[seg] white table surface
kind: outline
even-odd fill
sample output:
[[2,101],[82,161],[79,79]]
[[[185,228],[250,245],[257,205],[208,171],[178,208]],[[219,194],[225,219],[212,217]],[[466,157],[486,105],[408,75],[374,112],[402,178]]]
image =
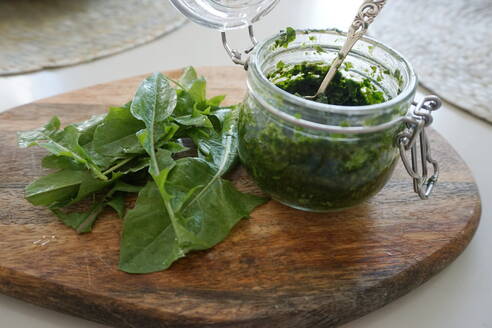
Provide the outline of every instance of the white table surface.
[[[436,115],[434,127],[450,142],[469,165],[478,183],[483,203],[483,211],[481,224],[474,239],[462,255],[450,266],[419,288],[381,309],[353,322],[346,324],[344,328],[431,328],[492,328],[492,235],[492,126],[446,104]],[[70,67],[0,78],[0,112],[35,100],[100,83],[155,71],[162,71],[190,65],[196,66],[211,65],[229,65],[230,61],[221,46],[218,32],[206,29],[190,23],[182,28],[151,43],[120,54],[88,63]],[[257,37],[262,39],[287,26],[302,28],[317,28],[336,27],[344,29],[349,25],[360,2],[356,0],[283,0],[265,20],[257,24]],[[93,328],[106,326],[34,306],[0,294],[0,327],[72,328]],[[231,33],[231,42],[242,49],[246,47],[246,32]]]

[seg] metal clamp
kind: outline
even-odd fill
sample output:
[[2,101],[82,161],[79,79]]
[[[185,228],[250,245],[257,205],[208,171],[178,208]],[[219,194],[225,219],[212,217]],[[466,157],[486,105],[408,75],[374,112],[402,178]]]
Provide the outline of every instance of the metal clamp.
[[[226,33],[227,32],[223,31],[221,32],[222,42],[224,47],[226,51],[231,58],[234,63],[237,64],[244,66],[245,70],[249,69],[248,68],[248,59],[244,60],[242,58],[242,53],[239,51],[231,48],[228,43]],[[258,42],[254,34],[253,25],[249,25],[248,28],[249,36],[252,43],[252,47],[244,51],[244,53],[249,54],[254,48],[258,43]]]
[[[426,96],[417,103],[412,103],[415,107],[410,115],[404,118],[407,127],[398,136],[398,143],[400,151],[400,156],[407,171],[413,179],[413,183],[414,191],[418,194],[421,199],[427,200],[439,178],[439,166],[436,160],[432,158],[429,142],[425,129],[433,123],[432,112],[440,108],[442,104],[441,100],[436,96]],[[427,165],[432,164],[432,175],[428,178],[429,171]],[[411,161],[407,156],[407,151],[411,151]],[[417,139],[419,139],[420,150],[418,153]],[[419,153],[420,153],[420,163],[421,167],[419,170]]]

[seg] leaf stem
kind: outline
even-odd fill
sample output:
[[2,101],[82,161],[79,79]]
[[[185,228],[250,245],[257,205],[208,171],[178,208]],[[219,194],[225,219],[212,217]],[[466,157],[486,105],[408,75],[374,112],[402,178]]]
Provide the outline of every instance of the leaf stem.
[[106,205],[104,201],[102,201],[93,205],[93,206],[90,211],[90,213],[87,217],[79,226],[76,230],[79,234],[84,232],[90,228],[97,218],[99,214]]
[[154,139],[154,131],[153,126],[148,126],[150,127],[147,127],[149,134],[148,138],[152,138],[151,145],[151,151],[149,152],[151,163],[149,168],[153,171],[152,175],[158,176],[160,172],[160,170],[157,161],[154,145],[155,140]]
[[184,210],[196,201],[200,199],[202,196],[224,173],[227,160],[232,150],[231,150],[233,138],[228,134],[226,137],[224,153],[222,154],[222,158],[216,173],[208,183],[202,189],[195,197],[182,208]]
[[98,169],[92,165],[90,165],[90,168],[93,173],[100,179],[104,181],[108,181],[109,180],[106,175],[105,175]]
[[184,86],[182,85],[177,81],[168,77],[166,77],[168,80],[172,82],[176,85],[183,90],[186,90]]
[[[172,226],[175,232],[178,239],[179,240],[177,225],[174,209],[172,207],[170,200],[170,195],[166,192],[164,184],[159,183],[159,177],[157,176],[152,175],[153,180],[157,187],[162,200],[165,206],[168,215]],[[171,169],[164,169],[164,170],[161,174],[165,173],[166,177],[163,179],[165,180],[167,179],[167,175],[173,167],[169,168]]]
[[121,167],[129,162],[135,158],[137,156],[134,156],[130,157],[121,161],[112,167],[107,170],[103,172],[101,173],[106,176],[108,174]]

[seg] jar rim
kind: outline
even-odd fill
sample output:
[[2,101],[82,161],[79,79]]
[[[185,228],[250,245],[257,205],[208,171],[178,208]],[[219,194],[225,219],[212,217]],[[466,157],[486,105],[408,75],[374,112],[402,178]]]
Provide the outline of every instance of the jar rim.
[[[249,67],[258,78],[272,91],[280,94],[285,99],[294,104],[323,112],[350,114],[369,114],[393,107],[410,97],[415,93],[417,86],[417,76],[412,66],[406,59],[406,58],[397,51],[381,42],[373,38],[365,36],[360,39],[364,41],[380,48],[399,60],[403,62],[407,69],[409,76],[409,81],[403,90],[397,95],[387,101],[377,104],[358,106],[346,106],[327,104],[317,102],[299,97],[281,89],[271,82],[260,68],[258,60],[259,55],[269,47],[282,33],[278,33],[270,38],[266,39],[256,46],[249,60]],[[346,37],[347,33],[337,29],[296,29],[296,34],[319,33],[338,35]]]

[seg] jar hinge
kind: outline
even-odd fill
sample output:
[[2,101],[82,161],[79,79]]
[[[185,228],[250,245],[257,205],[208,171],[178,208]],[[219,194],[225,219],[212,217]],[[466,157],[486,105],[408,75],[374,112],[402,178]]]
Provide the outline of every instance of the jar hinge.
[[[222,42],[225,49],[227,53],[231,58],[234,63],[237,64],[244,66],[245,70],[249,69],[248,68],[248,64],[249,58],[245,60],[242,59],[242,53],[239,51],[230,47],[227,41],[226,31],[222,31],[221,34]],[[245,54],[249,54],[254,48],[258,43],[258,42],[254,34],[254,32],[253,25],[249,25],[248,28],[249,36],[251,41],[253,45],[249,49],[245,50]]]
[[[429,142],[426,132],[426,127],[430,126],[433,121],[432,112],[440,108],[442,104],[441,100],[436,96],[431,95],[425,97],[417,103],[416,101],[412,103],[415,107],[410,115],[406,116],[404,120],[406,127],[398,136],[398,143],[400,151],[400,156],[407,171],[413,179],[413,183],[414,191],[418,194],[421,199],[428,199],[439,177],[439,166],[437,161],[432,158]],[[432,165],[432,175],[428,178],[429,171],[428,164]],[[407,156],[407,150],[411,153],[410,160]],[[417,138],[419,142],[420,147],[417,147]],[[419,156],[421,168],[419,170]]]

